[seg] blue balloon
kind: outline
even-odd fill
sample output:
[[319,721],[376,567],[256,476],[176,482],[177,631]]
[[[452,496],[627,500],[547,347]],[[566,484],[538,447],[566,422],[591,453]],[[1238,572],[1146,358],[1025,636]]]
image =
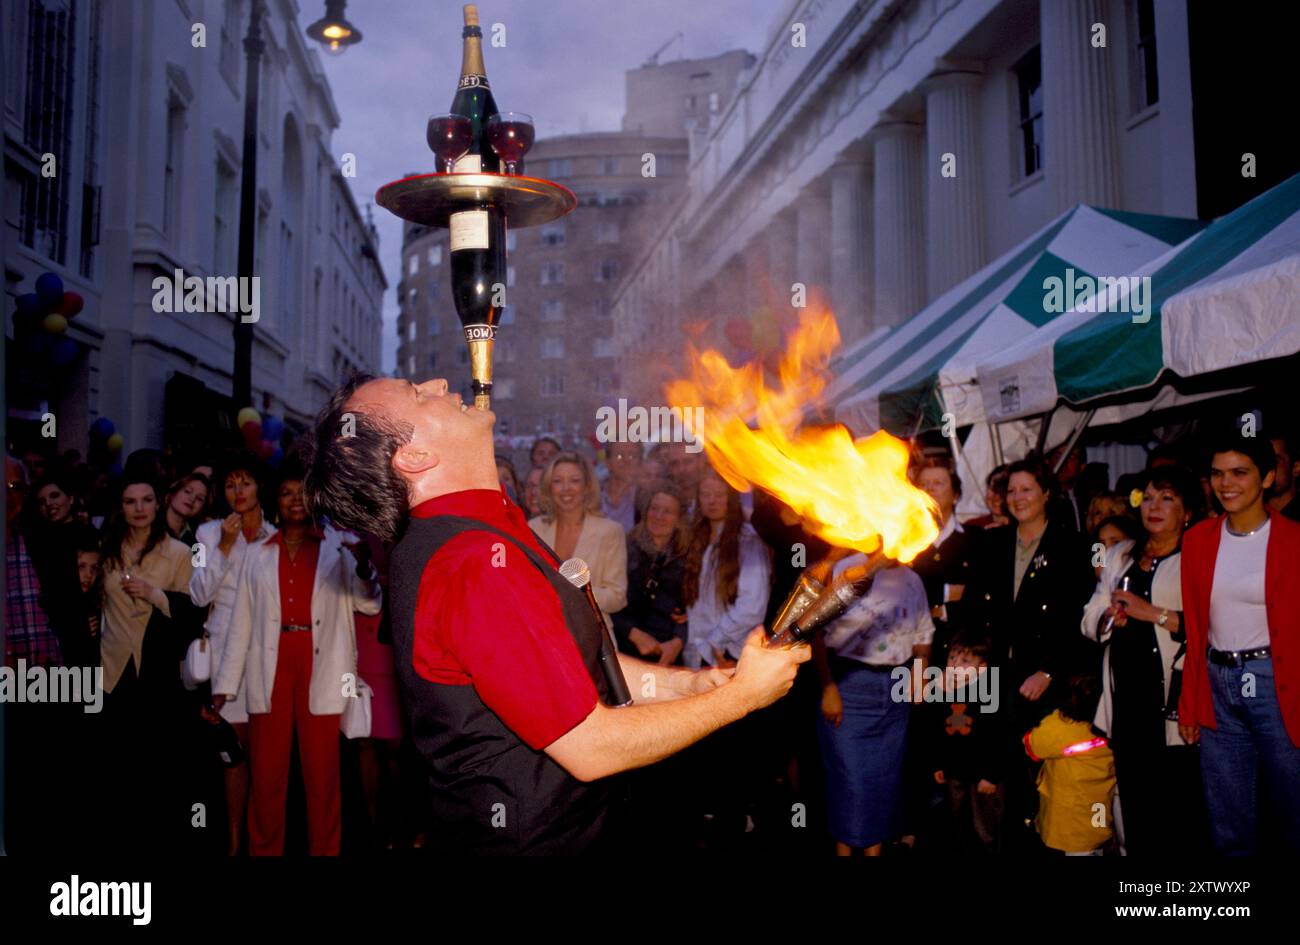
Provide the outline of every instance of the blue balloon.
[[276,446],[268,460],[268,464],[273,468],[278,468],[284,457],[284,451],[282,447]]
[[112,421],[106,417],[100,417],[90,426],[90,432],[93,436],[106,439],[115,432],[115,427]]
[[78,357],[79,347],[75,340],[65,336],[56,340],[51,356],[51,363],[57,367],[64,367],[69,365]]
[[23,319],[34,320],[42,317],[45,312],[39,296],[35,293],[27,293],[17,297],[15,313],[16,319]]
[[277,416],[268,415],[263,418],[262,427],[262,435],[263,439],[275,442],[279,440],[284,431],[284,427],[283,420]]
[[48,272],[38,277],[35,284],[36,294],[47,312],[61,304],[64,292],[64,285],[62,280],[56,273]]
[[109,468],[110,476],[115,477],[113,478],[120,477],[123,473],[123,465],[119,462],[114,464]]

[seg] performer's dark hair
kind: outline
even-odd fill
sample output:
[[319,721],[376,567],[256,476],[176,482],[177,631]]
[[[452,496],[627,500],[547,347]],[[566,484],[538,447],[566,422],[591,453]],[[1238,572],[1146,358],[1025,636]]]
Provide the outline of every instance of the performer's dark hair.
[[313,433],[301,454],[306,472],[303,482],[307,505],[314,517],[327,516],[334,525],[386,541],[396,540],[404,529],[408,518],[409,491],[405,481],[391,464],[396,450],[412,439],[412,427],[358,410],[346,411],[346,405],[358,388],[374,378],[367,374],[356,374],[336,392],[317,416]]

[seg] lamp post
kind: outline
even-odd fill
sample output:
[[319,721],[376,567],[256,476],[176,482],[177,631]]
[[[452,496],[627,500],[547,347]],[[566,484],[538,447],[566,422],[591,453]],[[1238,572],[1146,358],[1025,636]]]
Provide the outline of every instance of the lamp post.
[[[245,101],[238,255],[238,274],[241,284],[251,284],[255,259],[257,164],[257,132],[259,101],[260,64],[264,48],[261,32],[262,9],[259,0],[254,0],[251,6],[250,21],[244,44],[246,61]],[[252,406],[251,364],[254,323],[245,321],[242,314],[236,317],[233,331],[234,341],[233,396],[236,413],[245,406]]]
[[[257,143],[261,60],[264,50],[261,29],[263,10],[261,0],[254,0],[250,13],[250,23],[243,43],[246,59],[245,101],[238,255],[238,275],[243,285],[254,276],[257,209]],[[252,405],[252,353],[254,333],[253,323],[244,321],[242,316],[236,318],[233,330],[234,342],[233,393],[235,411]],[[308,35],[322,43],[328,53],[337,54],[361,40],[361,33],[343,17],[346,0],[327,0],[325,17],[307,28]]]

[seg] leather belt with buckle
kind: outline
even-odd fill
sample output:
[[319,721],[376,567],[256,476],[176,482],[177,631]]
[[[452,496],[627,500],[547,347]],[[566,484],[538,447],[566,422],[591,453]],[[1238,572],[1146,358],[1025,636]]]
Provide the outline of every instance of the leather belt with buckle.
[[298,625],[284,624],[280,627],[282,632],[297,632],[310,631],[312,628],[310,624],[304,625]]
[[1269,659],[1271,655],[1271,647],[1261,647],[1255,649],[1240,651],[1221,651],[1211,648],[1208,652],[1208,658],[1213,664],[1230,667],[1239,667],[1249,660]]

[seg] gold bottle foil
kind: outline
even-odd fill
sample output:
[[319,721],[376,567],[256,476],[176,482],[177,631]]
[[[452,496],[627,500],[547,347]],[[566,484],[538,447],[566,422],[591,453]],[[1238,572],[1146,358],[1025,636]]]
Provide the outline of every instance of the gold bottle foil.
[[469,347],[472,379],[475,393],[474,406],[479,409],[490,409],[492,381],[492,364],[494,339],[490,338],[478,338],[467,342]]

